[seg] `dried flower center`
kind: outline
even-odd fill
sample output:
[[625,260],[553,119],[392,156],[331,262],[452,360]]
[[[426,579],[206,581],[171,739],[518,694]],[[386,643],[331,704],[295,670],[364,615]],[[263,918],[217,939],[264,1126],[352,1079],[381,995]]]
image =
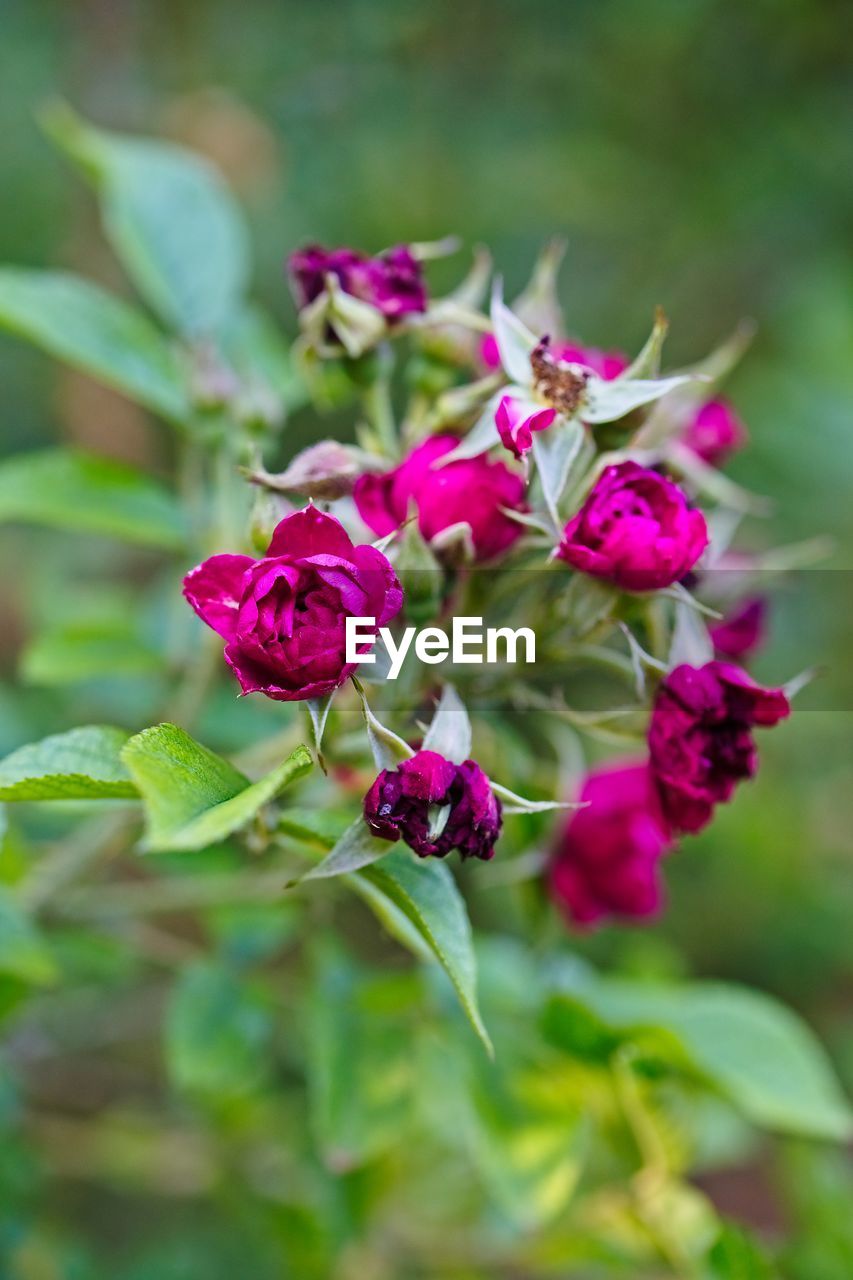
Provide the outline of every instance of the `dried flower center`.
[[572,369],[555,358],[548,347],[550,339],[547,335],[541,339],[530,355],[535,391],[554,408],[569,417],[573,416],[583,400],[590,372]]

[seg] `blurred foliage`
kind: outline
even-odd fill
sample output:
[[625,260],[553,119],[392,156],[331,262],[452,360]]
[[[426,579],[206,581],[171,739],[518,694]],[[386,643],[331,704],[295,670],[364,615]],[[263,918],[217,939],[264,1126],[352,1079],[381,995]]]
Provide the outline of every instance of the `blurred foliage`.
[[[284,254],[306,238],[378,247],[450,232],[490,244],[514,294],[543,239],[559,231],[570,238],[562,292],[572,330],[591,343],[636,349],[659,302],[672,318],[669,364],[700,356],[746,315],[758,320],[758,339],[729,387],[753,437],[732,475],[775,499],[766,539],[781,543],[828,532],[836,543],[827,567],[792,575],[774,605],[773,639],[758,672],[775,681],[816,660],[828,669],[763,751],[761,779],[670,864],[670,911],[655,930],[606,931],[572,948],[632,979],[704,976],[750,983],[795,1004],[825,1039],[849,1087],[853,1084],[850,951],[853,686],[848,658],[853,557],[851,394],[853,175],[853,10],[841,0],[467,0],[350,0],[321,11],[311,0],[259,0],[239,11],[222,0],[4,0],[0,156],[7,194],[0,216],[0,259],[15,266],[72,269],[118,292],[127,288],[100,236],[92,198],[48,145],[35,117],[57,95],[106,127],[162,134],[208,154],[237,190],[251,222],[255,292],[287,330],[295,325],[281,270]],[[274,910],[243,880],[244,901],[214,900],[243,862],[231,845],[158,862],[157,891],[137,910],[69,895],[45,931],[14,914],[4,891],[29,881],[51,839],[66,836],[56,885],[98,845],[133,880],[123,815],[92,813],[68,840],[66,814],[39,807],[9,827],[0,854],[0,930],[15,946],[0,950],[0,1012],[26,1007],[0,1057],[0,1273],[17,1280],[181,1280],[188,1276],[400,1277],[700,1275],[708,1280],[846,1280],[853,1266],[850,1159],[808,1143],[766,1145],[711,1097],[700,1105],[692,1082],[628,1060],[615,1082],[593,1051],[613,1029],[578,1023],[564,1066],[542,1070],[533,985],[511,951],[481,956],[482,1007],[506,1075],[492,1075],[468,1031],[437,1033],[457,1016],[443,977],[402,967],[396,949],[378,955],[359,908],[346,914],[346,942],[296,962],[291,990],[274,964],[325,911],[313,897],[307,923],[290,904]],[[175,545],[175,516],[153,483],[106,504],[86,487],[104,477],[56,472],[48,478],[80,515],[74,540],[20,526],[2,530],[1,750],[95,719],[137,729],[164,699],[163,661],[186,644],[187,625],[155,547]],[[0,344],[4,454],[68,441],[166,475],[176,444],[129,402],[5,337]],[[219,751],[237,752],[282,729],[274,708],[245,702],[239,721],[223,684],[203,713],[198,734]],[[532,890],[510,909],[502,893],[475,895],[475,920],[486,930],[541,929],[543,958],[567,951]],[[94,517],[149,532],[133,550],[90,536]],[[312,436],[307,415],[294,413],[281,444],[282,463]],[[704,1197],[678,1176],[689,1166],[709,1199],[741,1224],[720,1229]],[[588,1115],[613,1149],[588,1170]],[[648,1141],[657,1182],[625,1179]],[[9,483],[0,500],[19,515],[28,495]],[[671,1117],[689,1103],[694,1131],[672,1131]],[[582,1211],[562,1218],[584,1167]],[[455,280],[456,263],[435,265],[437,285]]]

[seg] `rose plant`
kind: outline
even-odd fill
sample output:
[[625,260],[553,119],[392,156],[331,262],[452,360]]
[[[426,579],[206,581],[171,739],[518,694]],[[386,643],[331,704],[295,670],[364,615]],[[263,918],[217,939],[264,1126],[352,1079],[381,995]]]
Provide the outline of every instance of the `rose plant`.
[[[563,1259],[592,1259],[602,1275],[757,1276],[763,1248],[743,1239],[744,1270],[726,1269],[734,1236],[689,1174],[715,1157],[700,1118],[722,1108],[743,1144],[759,1130],[843,1142],[853,1133],[851,1114],[819,1044],[800,1020],[768,997],[729,984],[642,982],[584,963],[571,952],[592,928],[652,923],[663,908],[668,867],[703,863],[691,840],[758,770],[761,730],[788,718],[795,685],[762,686],[742,666],[762,640],[766,604],[752,592],[718,610],[714,569],[733,556],[725,531],[755,503],[717,468],[746,435],[717,384],[731,359],[662,376],[663,315],[635,359],[570,338],[555,303],[559,251],[549,246],[522,298],[509,306],[481,258],[455,293],[433,297],[427,261],[450,246],[405,244],[377,253],[312,245],[292,251],[286,268],[297,308],[295,341],[247,300],[247,244],[240,214],[217,174],[190,154],[105,133],[58,109],[49,130],[96,189],[109,242],[148,311],[71,275],[9,267],[0,272],[0,324],[132,398],[178,433],[175,483],[65,448],[15,457],[0,469],[7,516],[148,548],[108,644],[75,650],[76,671],[96,680],[84,728],[62,719],[0,763],[0,790],[24,854],[11,854],[0,892],[0,1007],[11,1033],[2,1064],[40,1141],[57,1130],[40,1112],[32,1053],[88,983],[101,991],[105,1024],[156,985],[157,1038],[176,1108],[147,1061],[115,1107],[82,1097],[87,1152],[96,1165],[108,1131],[144,1094],[146,1123],[167,1136],[143,1155],[129,1138],[123,1168],[152,1187],[233,1188],[279,1211],[280,1274],[305,1279],[359,1273],[392,1274],[552,1275]],[[471,616],[536,632],[537,663],[406,664],[398,681],[346,659],[346,619],[371,618],[375,629]],[[345,438],[293,450],[288,415],[331,403],[348,416]],[[105,979],[93,946],[121,953],[122,982]],[[96,1049],[121,1057],[121,1019]],[[135,699],[113,702],[108,688],[141,679]],[[59,649],[53,680],[77,681]],[[168,1155],[186,1139],[193,1154],[178,1169]]]

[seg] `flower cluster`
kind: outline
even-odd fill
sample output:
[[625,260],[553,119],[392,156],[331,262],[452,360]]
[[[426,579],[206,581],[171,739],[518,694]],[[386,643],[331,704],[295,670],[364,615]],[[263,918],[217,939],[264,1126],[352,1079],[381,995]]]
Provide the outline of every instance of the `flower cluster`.
[[[754,728],[773,726],[790,713],[786,691],[761,687],[741,667],[763,641],[767,610],[763,595],[747,595],[709,626],[701,619],[710,610],[692,595],[713,588],[705,559],[715,551],[706,505],[740,493],[732,484],[705,484],[704,479],[747,441],[745,427],[716,387],[685,373],[661,378],[658,368],[666,324],[660,315],[645,347],[633,361],[619,351],[586,346],[555,330],[554,290],[539,285],[508,308],[496,290],[488,319],[472,309],[472,285],[436,302],[427,293],[421,251],[405,244],[376,255],[311,245],[291,255],[289,267],[305,342],[348,367],[367,420],[355,446],[326,441],[292,460],[285,473],[253,472],[255,483],[327,501],[329,512],[311,504],[280,519],[262,558],[230,552],[213,556],[186,575],[184,593],[197,614],[225,640],[225,657],[245,693],[260,692],[280,702],[329,698],[356,673],[345,652],[346,618],[371,618],[378,629],[418,603],[404,599],[414,564],[428,570],[434,617],[464,613],[474,565],[493,567],[513,557],[539,567],[540,600],[530,605],[549,629],[548,650],[562,662],[603,654],[618,671],[626,668],[645,727],[645,751],[626,762],[590,769],[551,842],[549,891],[572,924],[585,928],[609,917],[641,919],[656,914],[663,899],[661,862],[683,834],[699,832],[758,766]],[[526,801],[492,782],[470,753],[470,725],[455,692],[455,707],[467,724],[454,748],[433,749],[432,730],[419,750],[382,728],[399,750],[396,765],[376,749],[376,724],[359,684],[379,771],[363,800],[364,827],[378,841],[404,842],[420,857],[492,858],[506,812],[541,813],[563,801]],[[407,383],[416,390],[397,430],[393,417],[390,345],[404,334],[419,365]],[[595,603],[593,622],[584,621],[584,589]],[[379,347],[383,357],[367,366],[360,356]],[[586,712],[580,723],[595,735],[596,717]],[[474,584],[488,598],[490,577]],[[524,697],[520,676],[511,691]],[[628,658],[617,650],[627,636]]]

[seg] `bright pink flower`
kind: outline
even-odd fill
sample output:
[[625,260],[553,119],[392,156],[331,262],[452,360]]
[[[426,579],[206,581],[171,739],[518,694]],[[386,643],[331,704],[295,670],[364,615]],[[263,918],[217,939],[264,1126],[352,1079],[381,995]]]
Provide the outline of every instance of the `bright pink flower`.
[[462,523],[470,525],[472,543],[478,560],[490,560],[504,551],[524,532],[521,524],[504,514],[502,508],[524,511],[524,479],[501,462],[491,462],[485,454],[440,466],[434,464],[458,445],[457,438],[448,434],[428,438],[415,448],[398,467],[384,474],[368,473],[359,478],[354,491],[354,499],[362,519],[381,538],[405,522],[412,504],[417,511],[420,531],[429,542],[452,526]]
[[747,430],[727,400],[715,398],[701,406],[685,430],[683,440],[688,448],[709,465],[719,466],[731,455],[747,443]]
[[640,592],[664,588],[680,580],[693,567],[708,544],[707,526],[700,510],[691,508],[684,493],[669,478],[630,461],[606,468],[578,513],[568,522],[556,555],[578,570],[610,582],[627,591]]
[[291,701],[323,696],[342,684],[358,666],[345,663],[345,621],[347,616],[374,617],[378,628],[394,617],[402,607],[403,593],[387,557],[368,545],[354,546],[339,521],[311,506],[280,521],[265,556],[258,560],[244,555],[215,555],[191,571],[184,580],[184,596],[203,621],[226,640],[225,658],[240,682],[243,693],[262,692],[274,700]]
[[566,343],[551,349],[554,355],[561,361],[581,365],[589,369],[603,379],[609,381],[614,379],[627,369],[630,363],[629,358],[619,351],[606,351],[593,347],[587,347],[572,343]]
[[327,250],[318,245],[310,245],[290,255],[288,265],[295,291],[297,303],[301,309],[315,300],[325,289],[325,278],[329,273],[336,277],[343,291],[378,308],[389,322],[410,314],[426,311],[427,295],[423,277],[422,265],[407,246],[398,246],[373,258],[348,248]]
[[365,822],[376,837],[393,841],[402,839],[421,857],[434,856],[443,857],[456,847],[463,858],[491,859],[501,827],[501,806],[481,768],[470,759],[458,766],[432,750],[421,750],[392,770],[385,769],[378,775],[364,799]]
[[772,726],[790,714],[789,701],[783,689],[764,689],[737,666],[714,660],[698,669],[687,664],[676,667],[663,681],[656,696],[649,732],[650,762],[666,818],[674,831],[697,832],[710,822],[715,805],[730,800],[738,783],[756,774],[758,759],[752,733],[753,726]]
[[761,596],[750,597],[728,613],[718,622],[710,626],[709,631],[715,650],[719,656],[735,660],[745,661],[765,643],[768,607],[767,600]]
[[532,447],[532,433],[541,431],[551,426],[556,417],[556,410],[552,408],[545,408],[529,413],[521,402],[509,395],[501,397],[495,416],[495,420],[502,443],[517,459],[521,459]]
[[580,797],[588,806],[573,813],[562,831],[550,865],[550,894],[571,922],[579,926],[590,926],[605,917],[643,918],[658,913],[663,899],[658,863],[672,846],[651,774],[645,761],[599,768],[587,776]]
[[494,371],[501,368],[501,360],[500,351],[495,334],[487,333],[482,338],[479,349],[480,361],[487,370]]

